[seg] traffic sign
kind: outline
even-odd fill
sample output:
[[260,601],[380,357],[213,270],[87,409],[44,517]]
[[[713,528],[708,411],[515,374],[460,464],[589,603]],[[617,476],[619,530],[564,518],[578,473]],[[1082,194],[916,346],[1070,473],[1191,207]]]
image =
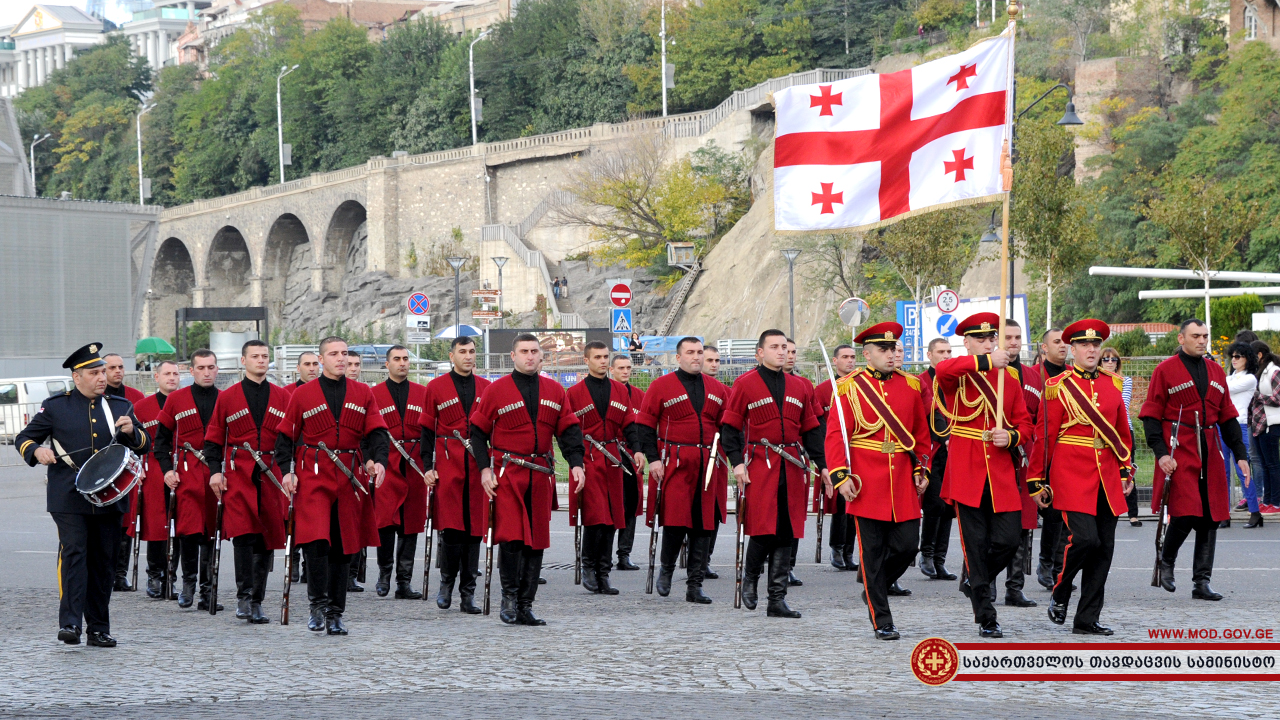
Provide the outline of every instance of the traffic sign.
[[628,308],[615,308],[611,310],[611,322],[612,332],[616,334],[630,334],[633,328],[632,315],[632,311]]
[[406,326],[410,331],[417,330],[429,330],[431,327],[431,321],[429,316],[406,315]]
[[487,289],[476,289],[471,291],[472,297],[498,297],[502,295],[502,291],[497,289]]
[[946,289],[937,294],[935,300],[938,310],[944,314],[948,314],[952,313],[959,307],[960,301],[958,294],[954,290]]
[[406,332],[406,343],[411,344],[428,344],[432,342],[432,337],[430,332]]
[[472,316],[474,320],[496,320],[501,317],[501,313],[497,311],[472,310]]
[[631,289],[628,284],[618,283],[611,288],[610,295],[610,300],[612,304],[619,308],[624,308],[628,307],[633,297]]
[[945,314],[940,316],[936,324],[939,335],[944,338],[953,335],[958,324],[958,320],[953,315]]
[[426,315],[430,308],[430,303],[429,298],[423,293],[420,292],[410,295],[407,301],[407,306],[410,313],[414,315]]

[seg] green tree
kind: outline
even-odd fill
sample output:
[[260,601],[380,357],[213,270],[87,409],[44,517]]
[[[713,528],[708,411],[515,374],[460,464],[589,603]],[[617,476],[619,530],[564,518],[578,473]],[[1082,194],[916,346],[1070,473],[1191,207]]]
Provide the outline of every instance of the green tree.
[[1261,313],[1265,310],[1263,302],[1259,296],[1254,294],[1247,294],[1238,296],[1215,298],[1211,300],[1211,314],[1217,337],[1233,338],[1238,331],[1252,329],[1252,317],[1254,313]]

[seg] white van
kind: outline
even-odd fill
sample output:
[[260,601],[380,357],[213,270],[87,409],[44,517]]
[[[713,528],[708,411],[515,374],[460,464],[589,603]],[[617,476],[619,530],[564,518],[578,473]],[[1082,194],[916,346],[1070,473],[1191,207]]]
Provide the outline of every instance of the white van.
[[0,379],[0,443],[12,444],[16,435],[24,429],[43,401],[50,396],[63,393],[74,388],[72,380],[65,376],[38,377],[9,379]]

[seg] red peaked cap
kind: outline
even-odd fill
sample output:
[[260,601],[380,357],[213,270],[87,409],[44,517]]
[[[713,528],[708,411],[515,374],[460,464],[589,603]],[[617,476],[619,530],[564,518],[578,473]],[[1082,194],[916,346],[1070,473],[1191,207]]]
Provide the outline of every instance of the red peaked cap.
[[854,338],[855,344],[882,343],[895,343],[902,338],[903,328],[899,323],[890,321],[876,324],[865,329]]
[[954,334],[961,337],[974,334],[997,333],[999,328],[999,315],[991,312],[980,312],[969,316],[959,323],[956,327]]
[[1063,332],[1063,339],[1069,343],[1086,340],[1093,340],[1104,341],[1109,338],[1110,330],[1108,324],[1100,320],[1094,319],[1082,319],[1067,326]]

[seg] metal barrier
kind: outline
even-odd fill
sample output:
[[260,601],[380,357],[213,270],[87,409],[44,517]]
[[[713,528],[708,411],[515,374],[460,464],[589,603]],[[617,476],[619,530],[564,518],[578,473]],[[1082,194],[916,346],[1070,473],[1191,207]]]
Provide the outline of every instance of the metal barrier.
[[0,404],[0,444],[13,444],[14,437],[26,427],[32,416],[40,410],[40,403],[31,403],[19,404]]

